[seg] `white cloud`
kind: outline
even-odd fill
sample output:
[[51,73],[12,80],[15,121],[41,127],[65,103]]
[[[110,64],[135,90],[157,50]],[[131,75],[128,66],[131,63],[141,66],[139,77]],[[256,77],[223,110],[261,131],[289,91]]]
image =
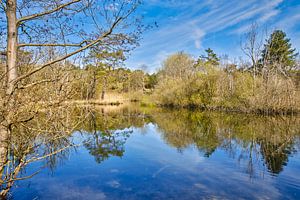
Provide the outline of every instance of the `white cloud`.
[[202,48],[201,47],[201,41],[204,36],[205,36],[205,32],[201,29],[197,28],[194,30],[195,43],[195,47],[198,49]]
[[[156,9],[160,6],[162,11],[157,15],[158,19],[152,16],[150,17],[159,23],[159,28],[152,31],[145,35],[140,47],[134,53],[134,61],[143,60],[150,67],[157,69],[161,64],[162,57],[160,52],[177,52],[181,50],[191,52],[204,48],[203,42],[208,41],[211,36],[222,32],[222,37],[224,38],[229,35],[239,35],[246,31],[253,22],[263,25],[264,23],[272,21],[282,15],[282,7],[278,7],[284,0],[246,0],[248,1],[233,0],[229,1],[225,0],[212,1],[214,0],[204,0],[200,2],[195,0],[185,1],[173,0],[167,1],[149,0],[148,4],[150,4]],[[299,19],[296,11],[292,11],[295,16],[290,18],[294,21],[288,23],[279,17],[280,22],[276,22],[277,26],[294,26]],[[162,54],[164,57],[169,54]],[[288,16],[285,20],[290,20]],[[159,61],[156,60],[159,56]]]

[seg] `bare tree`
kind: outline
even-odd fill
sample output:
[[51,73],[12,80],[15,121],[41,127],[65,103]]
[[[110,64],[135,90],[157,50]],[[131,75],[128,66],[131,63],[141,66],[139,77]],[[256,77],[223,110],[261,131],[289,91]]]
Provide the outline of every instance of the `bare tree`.
[[[12,93],[17,84],[24,79],[51,65],[64,60],[102,42],[104,43],[117,35],[124,40],[125,35],[112,33],[118,28],[124,30],[124,26],[128,26],[125,22],[136,9],[141,1],[105,1],[101,3],[97,1],[87,0],[75,0],[67,2],[61,0],[45,1],[23,1],[19,2],[15,0],[7,0],[3,8],[6,12],[7,34],[7,62],[6,68],[7,78],[7,94]],[[33,47],[61,47],[68,50],[65,54],[57,58],[44,63],[22,75],[18,74],[17,61],[17,53],[19,49],[26,47],[30,49]],[[89,28],[92,32],[86,32]],[[37,11],[44,10],[41,12]]]
[[260,55],[261,55],[262,41],[259,37],[258,30],[258,25],[255,23],[253,23],[249,29],[249,30],[245,35],[245,40],[246,41],[242,42],[241,47],[246,56],[251,60],[251,66],[253,73],[253,77],[256,78],[258,72],[257,67]]
[[[29,123],[36,116],[41,113],[45,113],[47,109],[56,108],[64,104],[62,103],[71,96],[73,91],[69,85],[72,81],[71,62],[75,60],[75,56],[84,56],[86,50],[99,46],[103,46],[107,49],[116,48],[121,48],[135,44],[143,27],[140,24],[140,18],[134,14],[140,4],[140,0],[132,0],[128,1],[120,0],[108,0],[102,1],[90,0],[0,0],[0,20],[1,46],[1,55],[5,54],[5,64],[1,64],[0,75],[1,80],[0,95],[0,171],[2,173],[8,162],[8,151],[11,139],[14,134],[14,127],[23,124]],[[21,52],[27,52],[31,55],[31,59],[22,59]]]

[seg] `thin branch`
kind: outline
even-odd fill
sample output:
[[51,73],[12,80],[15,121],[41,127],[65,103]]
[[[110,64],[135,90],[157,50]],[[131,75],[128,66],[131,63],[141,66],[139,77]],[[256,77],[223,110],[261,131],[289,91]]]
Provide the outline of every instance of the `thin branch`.
[[52,152],[48,154],[44,155],[40,157],[33,157],[27,161],[25,162],[29,163],[34,162],[41,160],[42,160],[49,157],[57,154],[64,151],[65,150],[72,147],[77,147],[81,146],[79,144],[75,145],[73,144],[71,144],[67,146]]
[[39,170],[34,173],[28,176],[17,178],[13,178],[9,180],[1,182],[1,184],[6,184],[12,182],[18,181],[21,180],[30,179],[31,178],[40,172],[42,170]]
[[26,74],[23,75],[19,77],[13,81],[14,83],[15,84],[21,80],[28,77],[45,68],[49,66],[64,60],[87,49],[95,45],[105,38],[111,34],[114,29],[119,23],[123,18],[118,18],[113,24],[109,30],[109,31],[100,36],[99,38],[88,44],[70,53],[55,60],[49,62],[37,68],[32,70]]
[[87,41],[83,41],[83,42],[75,44],[57,44],[53,43],[41,44],[31,44],[33,43],[25,44],[26,43],[20,44],[18,46],[19,48],[24,47],[28,47],[26,46],[33,47],[83,47],[81,46],[85,43],[87,43]]
[[75,3],[77,3],[81,1],[82,0],[74,0],[72,1],[71,1],[67,3],[61,5],[51,10],[40,13],[35,14],[27,16],[21,18],[17,21],[17,25],[21,25],[19,24],[22,23],[22,22],[32,20],[46,15],[54,13],[66,7]]
[[24,86],[19,86],[18,89],[24,89],[38,85],[44,83],[54,82],[60,80],[58,79],[47,79],[39,81],[38,81],[28,84]]
[[[35,116],[30,116],[29,118],[17,121],[17,123],[25,123],[30,121],[35,118],[33,117]],[[36,115],[38,112],[35,112]]]

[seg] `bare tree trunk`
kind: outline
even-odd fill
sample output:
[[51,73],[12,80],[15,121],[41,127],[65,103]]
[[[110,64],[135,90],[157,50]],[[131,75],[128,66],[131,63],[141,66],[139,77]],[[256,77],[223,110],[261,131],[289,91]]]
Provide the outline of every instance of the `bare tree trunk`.
[[256,78],[257,72],[256,65],[257,67],[257,63],[254,57],[254,52],[252,55],[252,61],[253,71],[253,75],[254,81]]
[[8,146],[8,142],[9,132],[7,128],[1,124],[0,125],[0,175],[1,175],[5,165],[7,161]]
[[17,78],[17,53],[18,43],[17,38],[18,36],[17,29],[16,4],[16,0],[7,0],[7,7],[6,11],[7,21],[7,62],[6,68],[7,76],[7,93],[9,94],[13,91],[14,83],[13,81]]
[[[6,5],[7,27],[7,48],[6,71],[6,75],[7,79],[6,86],[6,90],[7,94],[11,94],[13,90],[14,84],[13,80],[14,81],[17,77],[17,50],[18,46],[17,37],[17,28],[16,5],[16,0],[7,0]],[[0,125],[0,174],[2,174],[2,171],[7,161],[8,146],[9,130],[6,125],[2,122]]]

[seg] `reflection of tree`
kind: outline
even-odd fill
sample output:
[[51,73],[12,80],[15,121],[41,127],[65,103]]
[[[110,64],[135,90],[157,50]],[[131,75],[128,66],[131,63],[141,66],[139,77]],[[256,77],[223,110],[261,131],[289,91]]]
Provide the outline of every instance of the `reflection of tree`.
[[218,148],[225,150],[232,158],[236,158],[240,161],[248,162],[246,171],[250,176],[254,175],[256,167],[261,164],[262,159],[269,171],[275,174],[280,173],[288,161],[288,157],[296,150],[294,141],[299,137],[299,133],[300,127],[299,118],[295,117],[262,117],[236,114],[234,115],[217,113],[199,112],[195,111],[191,112],[184,110],[177,111],[173,110],[166,111],[158,109],[151,115],[162,131],[164,139],[171,145],[181,150],[190,146],[196,146],[204,156],[209,157]]
[[275,174],[279,173],[283,170],[283,166],[287,165],[288,161],[288,157],[292,154],[296,152],[297,145],[295,142],[299,136],[299,118],[273,118],[269,117],[269,118],[260,119],[260,123],[255,124],[256,132],[260,133],[258,137],[256,138],[256,142],[260,147],[259,151],[269,171]]
[[140,127],[144,125],[145,116],[141,114],[138,110],[125,108],[114,112],[106,112],[102,111],[97,113],[93,113],[88,121],[88,124],[82,127],[85,131],[89,131],[89,138],[84,141],[84,145],[87,149],[91,155],[95,157],[96,162],[100,163],[105,160],[112,156],[122,157],[125,151],[124,145],[127,140],[132,132],[129,128],[133,126]]
[[8,162],[5,163],[1,172],[0,187],[0,197],[5,198],[9,191],[16,181],[30,178],[40,171],[38,171],[28,176],[24,177],[22,171],[30,164],[37,161],[42,161],[42,165],[40,170],[47,167],[53,170],[59,162],[65,160],[70,150],[80,145],[73,142],[72,133],[76,131],[86,132],[89,138],[84,144],[89,150],[91,155],[95,156],[97,162],[101,162],[111,156],[122,156],[124,152],[124,145],[131,131],[111,131],[114,130],[121,130],[129,128],[133,125],[138,126],[143,126],[145,118],[135,110],[124,109],[117,112],[103,112],[94,108],[87,107],[79,108],[66,106],[55,109],[50,109],[28,122],[15,125],[11,130],[15,134],[12,134],[8,144],[9,148],[8,152]]
[[115,156],[122,157],[125,150],[124,149],[124,145],[126,141],[130,135],[131,131],[105,131],[107,132],[96,131],[89,139],[84,142],[85,147],[88,149],[90,154],[95,157],[96,162],[100,163],[105,160],[112,156]]
[[48,112],[42,113],[37,117],[25,123],[21,122],[11,127],[12,134],[11,135],[8,142],[8,151],[7,160],[1,172],[0,189],[0,197],[5,198],[9,191],[16,181],[29,178],[36,174],[38,171],[26,177],[22,176],[22,172],[26,166],[34,162],[40,161],[44,160],[44,165],[53,169],[56,165],[58,161],[64,158],[68,152],[69,148],[74,146],[70,139],[71,134],[80,122],[80,120],[83,120],[84,116],[76,117],[72,118],[68,113],[72,111],[62,108],[56,109],[49,109]]
[[172,111],[168,111],[158,112],[152,115],[155,121],[162,130],[164,139],[171,145],[181,150],[191,145],[196,146],[199,150],[203,152],[205,156],[209,157],[215,150],[220,144],[216,134],[216,128],[213,124],[211,119],[202,113],[198,113],[190,112],[186,110],[181,110],[180,112]]
[[262,155],[265,160],[266,165],[269,171],[270,171],[275,174],[279,174],[283,169],[283,166],[287,165],[289,155],[295,151],[293,148],[293,144],[292,142],[280,144],[272,144],[271,142],[265,141],[261,143],[261,153]]
[[213,126],[212,119],[202,114],[201,116],[200,114],[194,115],[194,114],[190,116],[191,120],[192,121],[196,122],[196,129],[197,131],[194,137],[194,140],[197,147],[200,151],[204,152],[204,157],[208,157],[213,154],[213,153],[220,144],[220,142],[216,134],[216,128],[217,127]]
[[149,117],[146,116],[142,113],[138,109],[129,107],[125,107],[115,110],[109,110],[107,111],[103,109],[98,109],[93,111],[89,117],[89,119],[84,121],[84,123],[80,126],[80,130],[83,131],[91,133],[95,132],[95,130],[101,131],[114,130],[119,130],[126,129],[132,127],[142,127],[145,123],[149,122]]
[[255,171],[263,162],[269,171],[275,174],[280,173],[288,162],[288,158],[299,148],[299,141],[300,119],[296,117],[263,117],[214,113],[182,110],[146,109],[142,111],[136,108],[126,108],[113,111],[97,110],[93,108],[80,108],[66,109],[62,108],[43,113],[37,118],[25,123],[21,123],[10,128],[14,133],[9,140],[9,150],[8,161],[1,172],[0,188],[2,196],[6,195],[15,181],[30,177],[22,177],[22,170],[29,164],[36,161],[43,161],[45,166],[54,169],[59,161],[63,161],[71,148],[77,146],[72,141],[72,132],[77,131],[84,132],[87,137],[83,144],[92,156],[100,163],[112,156],[122,156],[125,150],[124,145],[131,133],[131,127],[142,127],[147,123],[152,122],[157,124],[162,133],[162,137],[168,144],[177,148],[181,151],[190,146],[194,146],[206,157],[213,155],[217,148],[226,151],[230,157],[246,163],[246,172],[255,176]]

